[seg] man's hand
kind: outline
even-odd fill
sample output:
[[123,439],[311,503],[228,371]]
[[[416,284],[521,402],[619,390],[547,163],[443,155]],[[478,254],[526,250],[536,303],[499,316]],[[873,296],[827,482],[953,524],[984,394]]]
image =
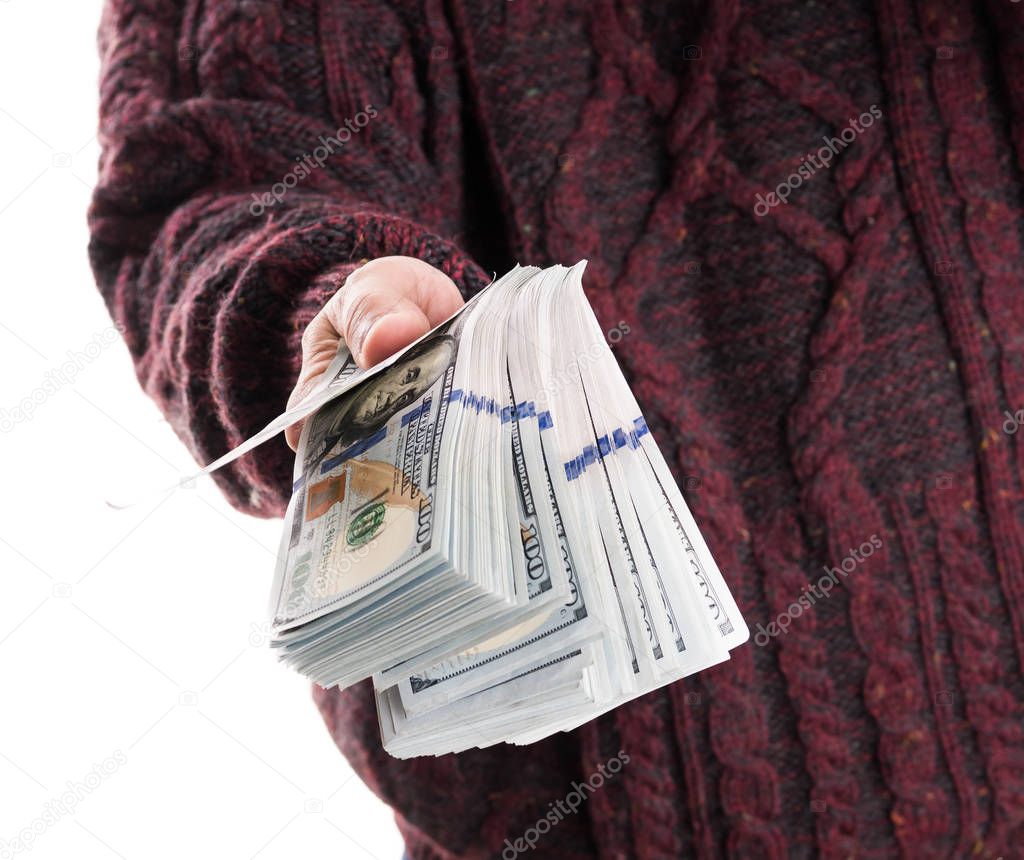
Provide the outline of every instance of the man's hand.
[[[367,368],[373,366],[407,345],[443,321],[464,304],[459,290],[449,277],[429,264],[411,257],[391,256],[372,260],[349,275],[342,289],[333,295],[308,325],[302,337],[302,365],[296,385],[288,401],[289,409],[305,397],[335,356],[340,338],[344,339],[360,367]],[[286,442],[296,450],[303,422],[299,421],[285,431]]]

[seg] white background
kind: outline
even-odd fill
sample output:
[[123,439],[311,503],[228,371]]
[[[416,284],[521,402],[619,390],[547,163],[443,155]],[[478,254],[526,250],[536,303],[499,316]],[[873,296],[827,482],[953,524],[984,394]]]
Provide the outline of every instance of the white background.
[[[354,776],[326,733],[305,681],[277,664],[264,643],[263,620],[280,523],[247,518],[231,510],[209,481],[122,513],[108,509],[103,501],[135,488],[167,486],[192,466],[188,454],[137,385],[128,354],[119,338],[35,408],[30,421],[3,422],[0,437],[0,566],[4,580],[0,612],[0,839],[12,840],[96,765],[117,754],[124,762],[81,797],[72,813],[59,813],[20,858],[307,858],[334,857],[397,860],[402,848],[390,811]],[[87,266],[85,214],[96,175],[97,29],[100,0],[0,0],[0,368],[0,409],[12,410],[68,360],[68,351],[81,352],[111,325]]]

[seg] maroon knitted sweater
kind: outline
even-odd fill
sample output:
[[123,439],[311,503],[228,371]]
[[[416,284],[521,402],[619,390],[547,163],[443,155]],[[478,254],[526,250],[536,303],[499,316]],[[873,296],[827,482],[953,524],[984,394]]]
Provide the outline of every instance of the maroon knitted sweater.
[[[534,744],[398,762],[382,751],[369,685],[314,693],[333,737],[366,783],[396,810],[413,860],[497,857],[621,749],[630,761],[538,840],[532,858],[1018,857],[1024,832],[1024,450],[1013,413],[1024,407],[1024,4],[1006,0],[841,0],[835,3],[548,0],[110,0],[101,28],[103,165],[90,216],[92,266],[114,318],[124,324],[139,378],[200,462],[224,453],[281,411],[299,367],[301,330],[354,266],[379,255],[416,255],[449,273],[468,296],[516,261],[541,265],[589,259],[587,292],[604,325],[629,324],[616,353],[756,638],[723,665],[633,702],[572,733]],[[292,455],[279,438],[216,477],[234,505],[259,516],[280,516],[288,496]],[[807,597],[827,566],[843,570],[829,597]]]

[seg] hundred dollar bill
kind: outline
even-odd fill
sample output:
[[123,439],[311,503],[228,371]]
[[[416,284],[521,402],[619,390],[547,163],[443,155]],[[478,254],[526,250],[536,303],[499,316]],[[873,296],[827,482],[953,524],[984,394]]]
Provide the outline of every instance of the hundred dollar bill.
[[420,341],[383,370],[360,382],[361,371],[354,369],[350,359],[342,361],[333,378],[357,381],[346,386],[347,396],[324,404],[304,425],[297,462],[300,467],[287,517],[289,541],[279,559],[274,626],[285,626],[342,606],[370,588],[379,587],[423,561],[432,548],[434,496],[439,476],[436,463],[448,413],[447,396],[458,355],[461,314]]
[[[436,707],[438,703],[488,685],[498,676],[507,675],[536,656],[559,646],[557,642],[578,641],[596,634],[592,627],[576,630],[588,616],[584,589],[576,569],[576,559],[566,534],[541,441],[540,425],[531,401],[517,402],[512,390],[506,413],[511,435],[511,449],[518,488],[516,504],[522,522],[523,541],[529,552],[541,550],[538,521],[545,513],[550,519],[551,534],[530,578],[530,600],[536,599],[549,588],[550,576],[546,569],[558,564],[568,583],[569,597],[549,612],[498,632],[470,649],[409,676],[400,665],[374,679],[379,686],[397,682],[404,708],[411,715]],[[544,493],[541,498],[535,500],[534,493]],[[543,420],[550,427],[550,415]]]

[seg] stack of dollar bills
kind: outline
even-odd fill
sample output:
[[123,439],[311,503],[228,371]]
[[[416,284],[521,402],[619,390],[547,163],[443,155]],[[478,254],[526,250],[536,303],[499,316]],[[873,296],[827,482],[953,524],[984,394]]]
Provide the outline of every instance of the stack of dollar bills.
[[384,747],[395,756],[435,755],[502,742],[524,744],[575,727],[624,702],[726,659],[749,633],[686,505],[583,292],[583,262],[572,268],[517,267],[471,299],[458,313],[402,352],[368,371],[359,368],[343,347],[302,411],[314,409],[302,432],[271,600],[272,645],[283,661],[327,688],[373,678]]

